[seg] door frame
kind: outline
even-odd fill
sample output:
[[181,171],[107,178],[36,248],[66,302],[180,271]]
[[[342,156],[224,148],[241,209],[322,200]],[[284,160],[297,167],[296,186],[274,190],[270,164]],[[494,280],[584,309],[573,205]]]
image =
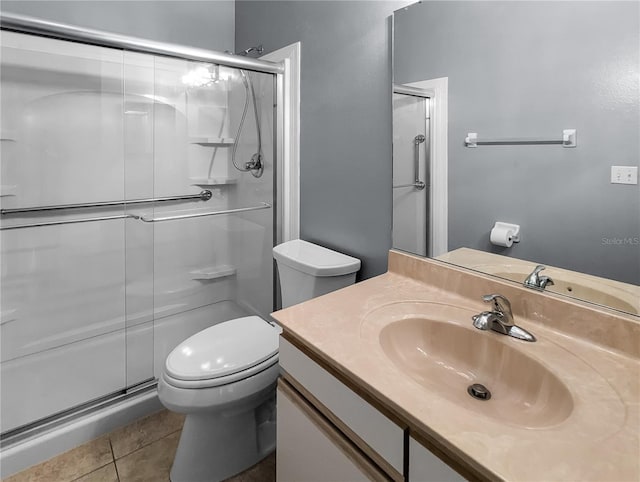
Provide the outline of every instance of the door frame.
[[277,243],[298,239],[300,234],[300,82],[301,42],[296,42],[260,57],[260,59],[284,63],[284,74],[277,74],[278,90],[277,88],[278,121],[282,128],[278,130],[278,156],[281,161],[278,166],[281,171],[279,175],[277,198],[280,202],[278,207],[281,223],[278,230]]

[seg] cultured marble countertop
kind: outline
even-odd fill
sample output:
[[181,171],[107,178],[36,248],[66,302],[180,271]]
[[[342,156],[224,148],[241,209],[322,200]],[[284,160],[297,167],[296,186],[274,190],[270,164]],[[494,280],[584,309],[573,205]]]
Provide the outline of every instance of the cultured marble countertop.
[[[640,324],[637,319],[555,296],[524,289],[512,284],[438,262],[391,251],[389,261],[389,272],[347,288],[274,313],[284,332],[407,424],[411,432],[429,441],[455,459],[464,461],[465,469],[481,478],[521,481],[640,481]],[[440,308],[453,307],[461,314],[451,321],[471,330],[479,337],[488,336],[513,346],[552,372],[571,393],[572,408],[567,418],[550,414],[548,423],[535,423],[536,414],[527,414],[533,422],[529,428],[518,423],[517,413],[503,417],[483,404],[492,402],[474,400],[463,392],[458,399],[438,389],[438,384],[420,383],[388,358],[378,341],[386,319],[375,313],[393,312],[393,303],[401,310],[405,302],[414,302],[437,315]],[[481,294],[498,292],[511,299],[516,324],[532,332],[539,341],[527,343],[489,331],[474,330],[469,315],[489,308],[480,299]]]

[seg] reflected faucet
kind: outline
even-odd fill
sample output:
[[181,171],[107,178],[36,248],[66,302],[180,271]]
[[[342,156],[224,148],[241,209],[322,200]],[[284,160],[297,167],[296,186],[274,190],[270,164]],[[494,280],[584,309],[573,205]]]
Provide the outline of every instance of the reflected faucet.
[[540,272],[546,268],[544,265],[537,265],[533,272],[526,278],[523,284],[526,287],[542,291],[549,285],[554,285],[552,278],[543,275],[539,275]]
[[499,294],[483,295],[483,301],[489,303],[493,303],[493,311],[484,311],[472,317],[474,327],[481,330],[492,330],[504,335],[531,342],[536,342],[535,336],[514,324],[514,320],[511,305],[507,298]]

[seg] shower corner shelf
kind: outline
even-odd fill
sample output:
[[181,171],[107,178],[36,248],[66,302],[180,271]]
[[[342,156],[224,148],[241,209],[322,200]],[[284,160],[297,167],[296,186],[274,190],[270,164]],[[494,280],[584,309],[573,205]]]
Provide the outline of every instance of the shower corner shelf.
[[218,265],[196,270],[190,271],[190,274],[193,280],[204,281],[212,280],[235,275],[237,270],[234,266],[228,265]]
[[204,137],[189,137],[189,143],[198,145],[206,147],[228,147],[234,145],[235,139],[233,138],[226,138]]
[[205,187],[208,186],[231,185],[238,183],[238,178],[228,177],[222,177],[210,178],[191,178],[191,184],[195,186]]

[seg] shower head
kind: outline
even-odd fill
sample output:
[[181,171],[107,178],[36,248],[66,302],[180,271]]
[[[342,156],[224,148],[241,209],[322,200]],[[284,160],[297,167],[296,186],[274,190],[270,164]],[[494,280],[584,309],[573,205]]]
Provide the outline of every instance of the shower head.
[[250,47],[237,54],[237,55],[241,55],[246,56],[251,52],[255,52],[259,54],[263,54],[264,49],[261,43],[260,45],[256,46]]
[[416,135],[414,139],[414,142],[416,145],[424,142],[426,138],[425,137],[424,135],[420,134],[418,135]]

